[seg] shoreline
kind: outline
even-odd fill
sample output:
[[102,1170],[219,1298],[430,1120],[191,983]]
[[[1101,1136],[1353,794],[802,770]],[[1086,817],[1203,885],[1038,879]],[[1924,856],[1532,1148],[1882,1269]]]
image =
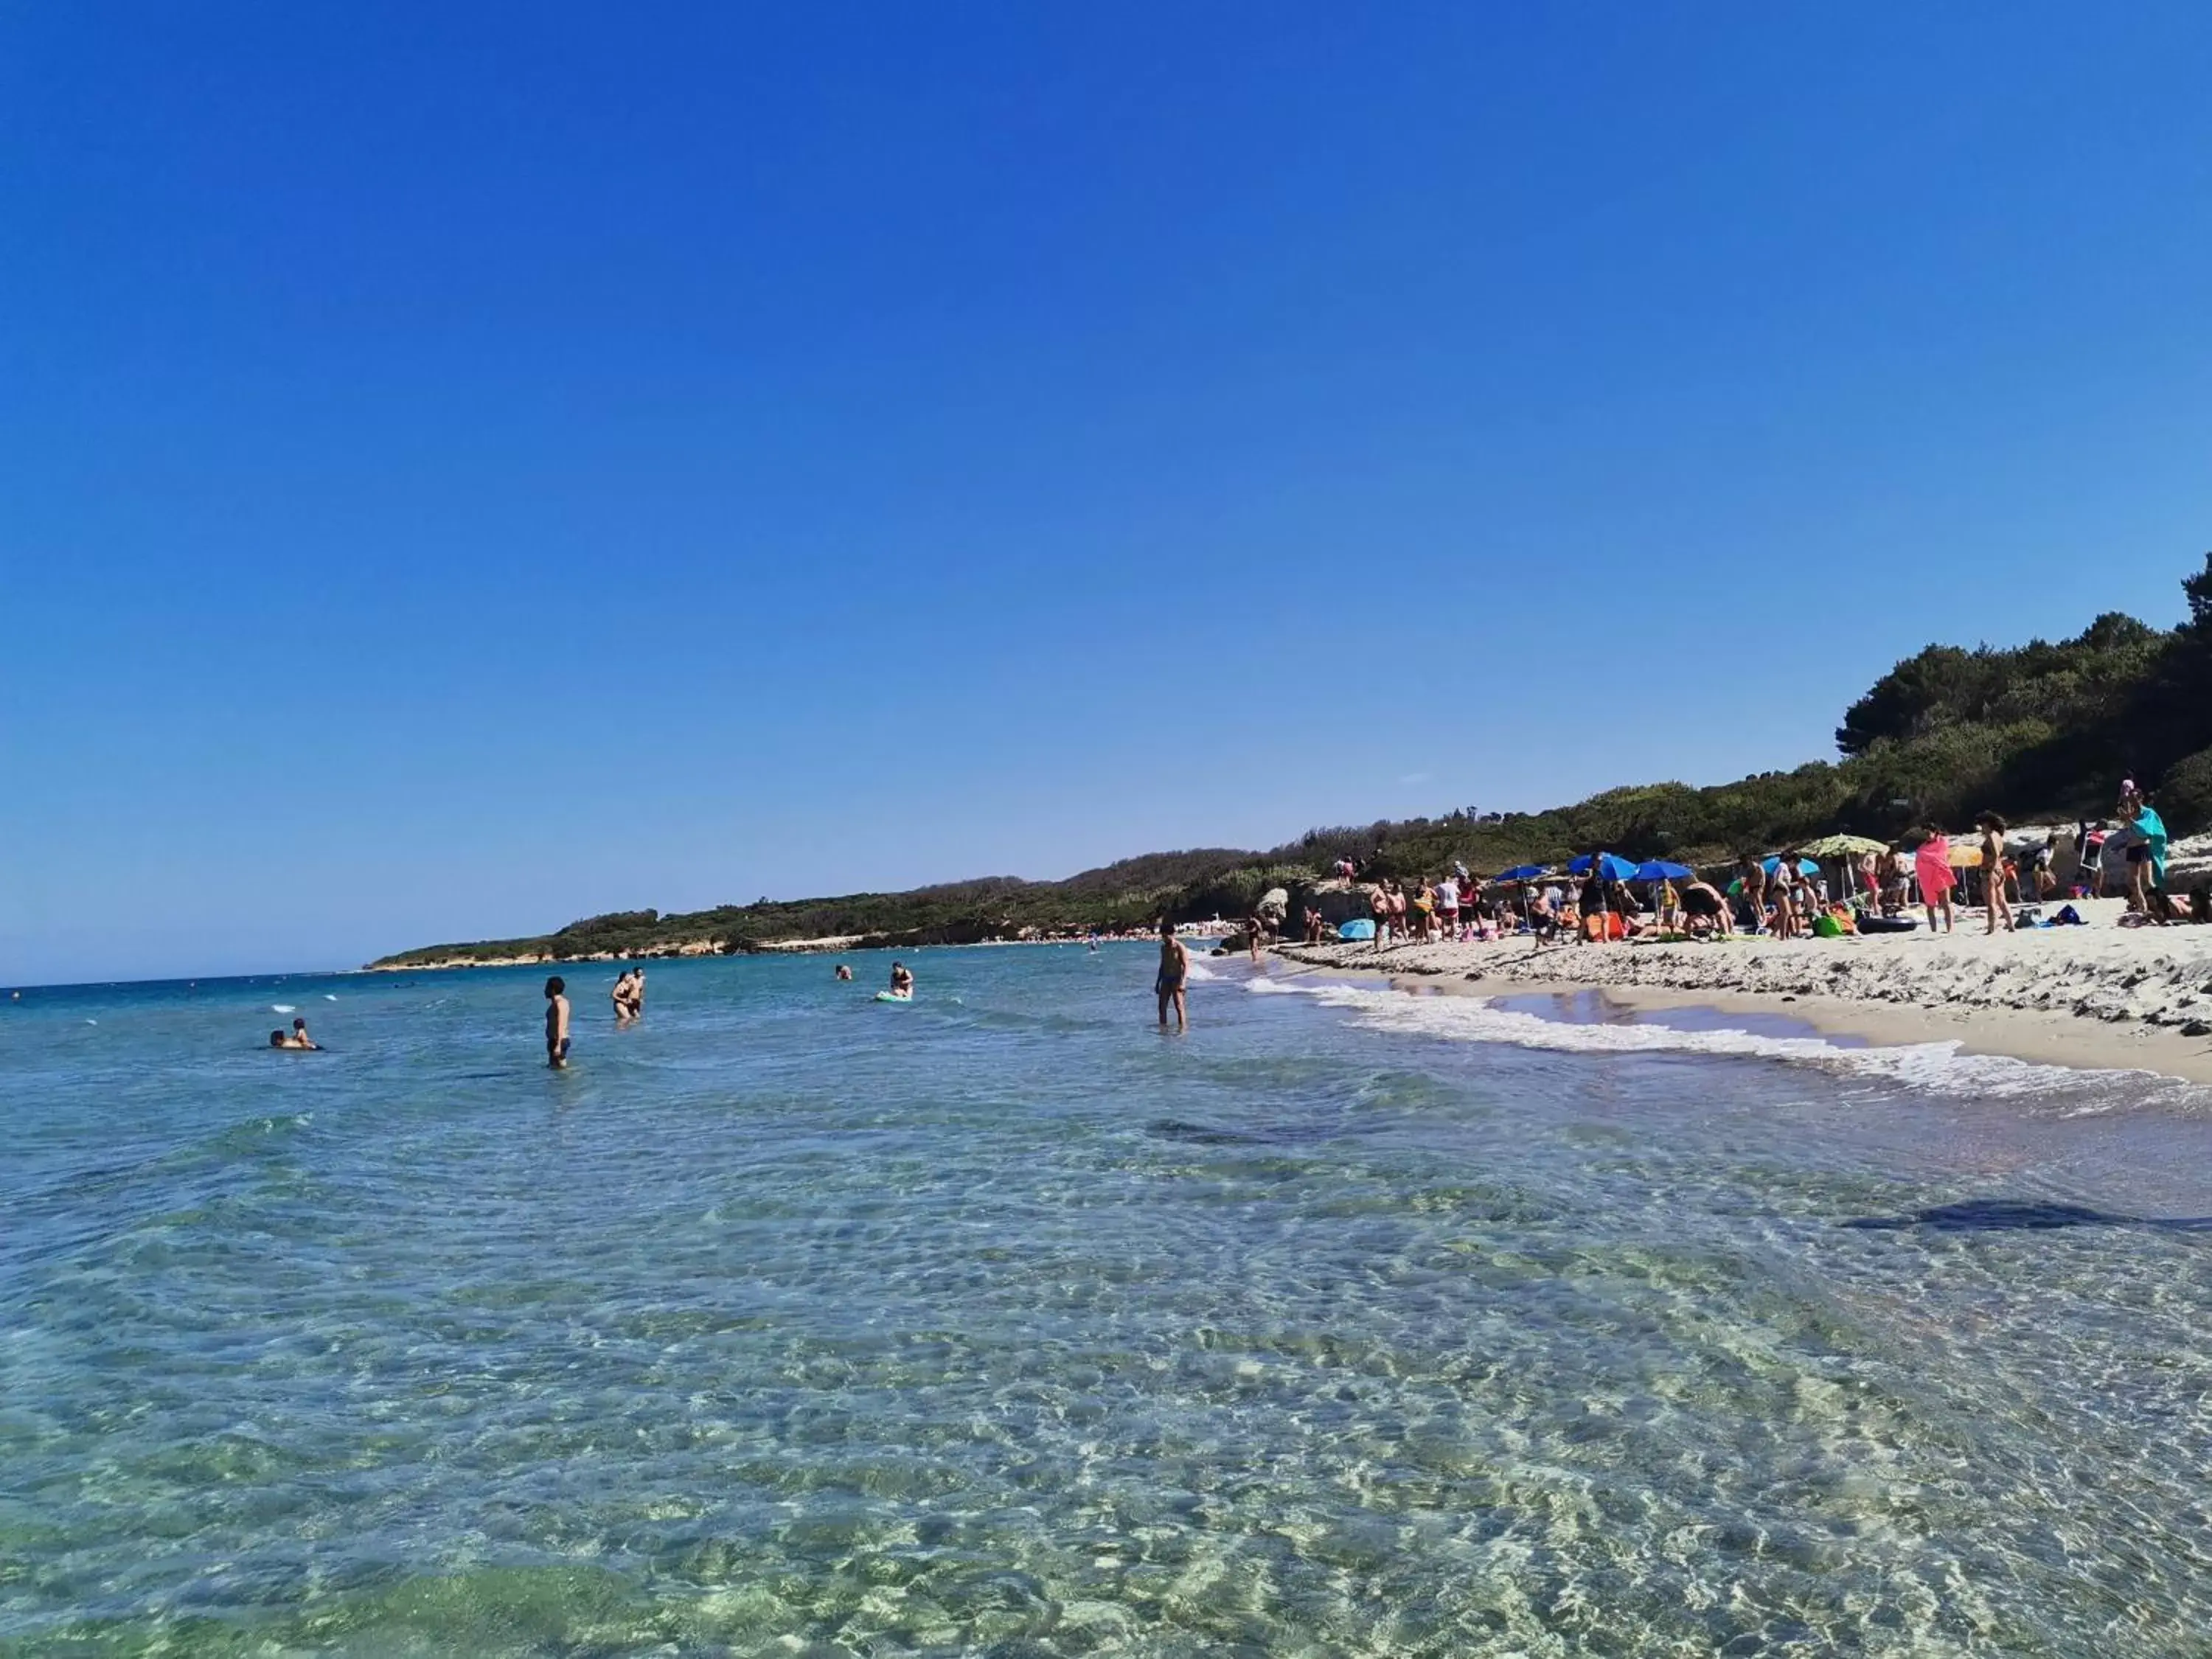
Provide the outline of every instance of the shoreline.
[[1532,946],[1527,939],[1449,945],[1275,946],[1273,956],[1333,978],[1383,981],[1397,990],[1500,999],[1592,992],[1638,1012],[1684,1008],[1797,1020],[1821,1033],[1888,1047],[1951,1041],[1965,1051],[2075,1069],[2137,1070],[2212,1085],[2212,929],[2087,927],[2012,934],[1789,941],[1739,939],[1722,944]]

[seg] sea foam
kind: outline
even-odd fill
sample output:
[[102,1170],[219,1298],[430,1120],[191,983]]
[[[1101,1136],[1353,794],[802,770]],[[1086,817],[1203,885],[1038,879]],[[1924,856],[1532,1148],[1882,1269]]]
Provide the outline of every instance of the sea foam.
[[1555,1019],[1501,1006],[1492,998],[1426,994],[1331,981],[1287,982],[1255,976],[1246,988],[1261,994],[1299,994],[1350,1013],[1358,1025],[1452,1041],[1504,1043],[1527,1048],[1590,1054],[1680,1054],[1761,1059],[1809,1066],[1922,1089],[2008,1097],[2083,1095],[2083,1109],[2100,1111],[2122,1103],[2212,1106],[2212,1090],[2137,1069],[2092,1069],[2035,1063],[2008,1056],[1966,1053],[1957,1040],[1893,1046],[1852,1045],[1815,1036],[1786,1036],[1737,1029],[1684,1029],[1656,1022],[1593,1023]]

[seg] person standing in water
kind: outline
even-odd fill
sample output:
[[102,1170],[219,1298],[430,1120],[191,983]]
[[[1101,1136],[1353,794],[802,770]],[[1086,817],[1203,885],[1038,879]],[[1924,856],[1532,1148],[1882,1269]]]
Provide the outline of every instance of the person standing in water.
[[570,1046],[570,1005],[565,994],[565,981],[556,975],[547,980],[544,989],[547,1006],[545,1018],[545,1036],[549,1067],[566,1070]]
[[618,1027],[626,1025],[633,1017],[630,998],[632,969],[625,968],[614,983],[611,997],[616,1023]]
[[1186,985],[1188,968],[1188,949],[1176,936],[1171,921],[1164,919],[1159,924],[1160,960],[1155,984],[1158,1026],[1165,1030],[1171,1005],[1176,1017],[1176,1028],[1179,1032],[1187,1030]]

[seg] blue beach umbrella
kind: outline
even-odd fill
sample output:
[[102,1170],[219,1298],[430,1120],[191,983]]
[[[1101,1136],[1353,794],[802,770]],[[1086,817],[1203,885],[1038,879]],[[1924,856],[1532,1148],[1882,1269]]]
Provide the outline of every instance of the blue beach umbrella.
[[1640,882],[1652,882],[1689,878],[1694,872],[1690,867],[1668,861],[1653,860],[1638,866],[1632,878]]
[[1610,852],[1577,857],[1568,866],[1569,872],[1579,875],[1590,872],[1594,863],[1598,874],[1607,880],[1634,880],[1638,866]]
[[1504,871],[1493,879],[1501,883],[1533,879],[1549,873],[1548,867],[1541,865],[1522,865]]
[[[1800,859],[1796,867],[1799,873],[1808,876],[1819,875],[1820,866],[1814,860],[1808,859]],[[1778,854],[1764,859],[1762,866],[1768,875],[1774,874],[1780,864],[1781,860]]]

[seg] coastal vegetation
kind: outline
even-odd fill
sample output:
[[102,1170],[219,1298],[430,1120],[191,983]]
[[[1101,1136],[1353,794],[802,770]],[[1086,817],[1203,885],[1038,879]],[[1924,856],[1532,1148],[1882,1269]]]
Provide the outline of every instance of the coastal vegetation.
[[1271,888],[1311,881],[1348,857],[1364,872],[1413,879],[1461,861],[1479,873],[1597,848],[1699,864],[1845,831],[1893,839],[1921,822],[1960,826],[1987,809],[2016,819],[2094,817],[2108,811],[2124,774],[2152,788],[2170,830],[2183,835],[2212,825],[2212,554],[2185,583],[2190,618],[2172,630],[2107,612],[2072,639],[2005,647],[1932,645],[1893,666],[1846,711],[1835,735],[1839,757],[1704,787],[1674,782],[1626,786],[1547,811],[1419,818],[1318,829],[1269,852],[1212,848],[1140,855],[1055,882],[997,876],[894,893],[770,902],[677,915],[632,910],[577,921],[547,936],[425,947],[382,959],[376,966],[759,949],[793,940],[847,937],[887,944],[956,943],[1141,927],[1164,915],[1179,920],[1241,915]]

